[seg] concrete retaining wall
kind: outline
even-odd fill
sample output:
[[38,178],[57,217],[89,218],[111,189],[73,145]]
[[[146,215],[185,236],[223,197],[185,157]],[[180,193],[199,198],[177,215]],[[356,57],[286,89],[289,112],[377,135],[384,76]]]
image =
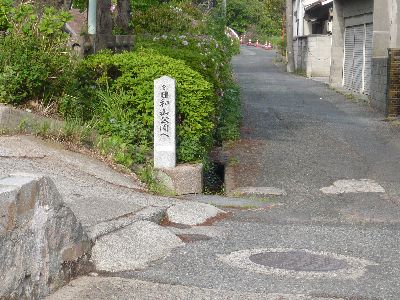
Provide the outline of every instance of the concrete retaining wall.
[[295,66],[296,70],[304,71],[307,75],[307,77],[329,77],[330,73],[331,49],[331,35],[311,35],[309,36],[297,37],[294,42]]

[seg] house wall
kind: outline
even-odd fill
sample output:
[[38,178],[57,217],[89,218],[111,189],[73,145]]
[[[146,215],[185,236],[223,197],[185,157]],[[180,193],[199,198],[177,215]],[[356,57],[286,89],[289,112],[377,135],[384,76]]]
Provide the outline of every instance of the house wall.
[[373,54],[372,63],[373,69],[371,91],[371,105],[378,110],[386,114],[387,112],[387,62],[388,54],[387,49],[389,48],[390,40],[390,27],[389,8],[391,0],[381,0],[379,6],[375,3],[373,20],[374,24],[373,41]]
[[293,36],[294,38],[298,36],[304,36],[312,34],[312,26],[311,22],[307,22],[304,18],[305,13],[304,6],[302,0],[293,0],[293,10],[294,14],[293,19]]
[[[373,49],[370,98],[373,107],[386,115],[394,109],[389,106],[393,104],[393,98],[390,102],[387,97],[392,94],[391,90],[391,86],[388,86],[388,82],[394,82],[390,76],[394,72],[388,72],[388,49],[400,49],[400,0],[354,0],[350,1],[346,0],[334,0],[333,11],[333,21],[332,44],[331,55],[330,84],[333,86],[342,86],[343,80],[344,40],[345,27],[368,23],[373,23]],[[395,106],[400,108],[400,103],[395,104]]]
[[400,48],[400,44],[399,15],[399,0],[382,0],[378,1],[375,1],[374,7],[373,24],[374,22],[373,43],[373,52],[372,65],[373,67],[371,93],[371,106],[382,112],[386,115],[389,112],[388,107],[388,79],[388,52],[388,48]]
[[350,1],[346,0],[335,0],[333,6],[333,20],[332,43],[332,57],[330,75],[330,84],[333,86],[342,86],[343,80],[343,71],[344,49],[344,34],[346,26],[353,26],[373,22],[374,0],[354,0]]
[[[341,1],[344,5],[343,18],[348,18],[362,15],[372,13],[374,9],[374,1],[372,0],[353,0],[349,1]],[[375,2],[379,2],[381,1],[377,1]]]
[[335,0],[333,6],[333,15],[332,42],[331,57],[330,76],[329,80],[331,86],[342,86],[343,78],[343,71],[344,49],[344,34],[345,30],[344,15],[344,5],[343,0]]
[[306,72],[307,77],[329,77],[330,72],[331,50],[331,35],[308,35],[310,36],[297,37],[294,42],[295,66],[296,70],[300,70]]

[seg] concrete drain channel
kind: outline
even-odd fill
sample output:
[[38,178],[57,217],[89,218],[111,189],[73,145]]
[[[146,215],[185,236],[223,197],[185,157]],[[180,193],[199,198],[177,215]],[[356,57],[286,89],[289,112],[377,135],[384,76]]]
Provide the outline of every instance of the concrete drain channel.
[[341,278],[354,279],[360,277],[367,271],[367,267],[377,265],[376,263],[368,260],[327,252],[316,252],[305,249],[271,248],[265,249],[256,249],[236,251],[226,255],[221,254],[217,256],[219,260],[234,267],[245,269],[266,275],[291,276],[301,278]]

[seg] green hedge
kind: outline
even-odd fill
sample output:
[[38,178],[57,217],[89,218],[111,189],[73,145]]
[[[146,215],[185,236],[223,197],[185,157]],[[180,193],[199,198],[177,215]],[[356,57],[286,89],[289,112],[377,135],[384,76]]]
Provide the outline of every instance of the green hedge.
[[[153,135],[153,81],[161,76],[166,75],[176,79],[177,87],[177,122],[178,160],[182,162],[200,161],[204,158],[212,145],[215,120],[215,109],[216,99],[213,93],[213,87],[197,72],[188,67],[183,61],[173,59],[151,50],[142,50],[137,52],[129,52],[113,55],[109,53],[101,53],[84,60],[81,66],[89,76],[85,79],[91,78],[96,85],[98,97],[93,100],[97,103],[96,116],[100,134],[117,137],[127,145],[151,150]],[[135,162],[140,161],[140,157],[136,157]],[[86,82],[85,86],[89,86],[91,82]],[[131,149],[132,153],[139,149]]]

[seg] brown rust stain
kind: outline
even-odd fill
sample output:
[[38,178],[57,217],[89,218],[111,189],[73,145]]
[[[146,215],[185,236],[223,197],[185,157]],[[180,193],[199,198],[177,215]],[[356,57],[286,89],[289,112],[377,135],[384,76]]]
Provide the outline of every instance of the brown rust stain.
[[16,215],[16,207],[15,203],[11,203],[8,208],[8,214],[7,223],[5,227],[6,231],[9,231],[14,229],[16,225],[16,219],[15,221]]
[[[220,213],[215,216],[208,219],[204,222],[200,224],[194,225],[195,226],[211,226],[215,224],[215,223],[228,218],[232,216],[234,214],[230,212],[223,212],[225,213]],[[160,225],[166,227],[172,227],[180,229],[190,229],[192,226],[184,224],[175,223],[170,221],[167,216],[161,221]]]

